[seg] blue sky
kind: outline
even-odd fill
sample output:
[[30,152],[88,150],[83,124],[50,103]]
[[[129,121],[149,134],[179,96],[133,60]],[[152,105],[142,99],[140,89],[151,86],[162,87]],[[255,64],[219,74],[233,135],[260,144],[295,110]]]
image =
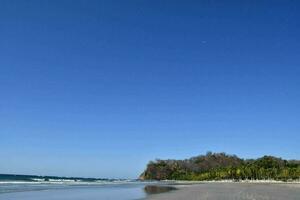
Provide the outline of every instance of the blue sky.
[[184,158],[212,151],[223,151],[247,158],[270,154],[290,159],[295,158],[300,159],[300,122],[300,51],[300,3],[296,1],[95,1],[25,1],[1,0],[0,5],[0,152],[1,161],[0,173],[8,173],[121,178],[135,178],[141,173],[148,161],[157,158]]

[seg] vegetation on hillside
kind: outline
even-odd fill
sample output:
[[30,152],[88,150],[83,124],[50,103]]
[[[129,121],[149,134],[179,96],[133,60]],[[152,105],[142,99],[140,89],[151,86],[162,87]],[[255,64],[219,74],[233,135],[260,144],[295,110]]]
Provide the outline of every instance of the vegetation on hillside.
[[214,180],[224,180],[228,179],[237,180],[264,180],[269,179],[286,181],[300,179],[300,161],[294,160],[283,160],[283,159],[271,156],[266,156],[256,159],[249,159],[247,160],[239,158],[234,155],[230,155],[223,153],[214,153],[208,152],[207,154],[184,160],[160,160],[152,161],[148,164],[146,169],[142,174],[140,178],[146,180],[193,180],[197,181]]

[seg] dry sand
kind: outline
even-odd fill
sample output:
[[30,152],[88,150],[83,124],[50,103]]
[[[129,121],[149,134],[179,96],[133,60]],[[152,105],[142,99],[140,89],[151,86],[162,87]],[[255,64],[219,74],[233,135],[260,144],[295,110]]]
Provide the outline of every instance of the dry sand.
[[149,200],[300,200],[300,184],[273,184],[251,183],[202,183],[204,184],[191,185],[187,185],[175,186],[179,189],[166,193],[152,195],[147,198]]

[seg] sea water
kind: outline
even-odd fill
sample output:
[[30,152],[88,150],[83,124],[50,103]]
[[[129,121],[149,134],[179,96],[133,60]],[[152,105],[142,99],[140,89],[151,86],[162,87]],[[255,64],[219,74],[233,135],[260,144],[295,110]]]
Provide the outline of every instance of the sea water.
[[110,183],[110,182],[99,184],[78,184],[58,183],[54,184],[36,183],[20,183],[16,182],[14,183],[0,183],[0,200],[67,200],[131,200],[142,199],[151,194],[151,193],[164,192],[168,190],[168,188],[164,186],[159,186],[165,188],[161,190],[153,187],[153,183],[132,182],[116,183]]

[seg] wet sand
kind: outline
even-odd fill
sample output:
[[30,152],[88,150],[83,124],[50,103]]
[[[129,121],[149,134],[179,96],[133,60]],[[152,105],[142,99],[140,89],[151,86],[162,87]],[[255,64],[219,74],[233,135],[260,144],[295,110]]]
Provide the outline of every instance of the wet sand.
[[179,189],[166,193],[152,195],[147,198],[149,200],[300,200],[300,184],[272,184],[250,183],[205,183],[203,184],[191,185],[187,185],[175,186]]

